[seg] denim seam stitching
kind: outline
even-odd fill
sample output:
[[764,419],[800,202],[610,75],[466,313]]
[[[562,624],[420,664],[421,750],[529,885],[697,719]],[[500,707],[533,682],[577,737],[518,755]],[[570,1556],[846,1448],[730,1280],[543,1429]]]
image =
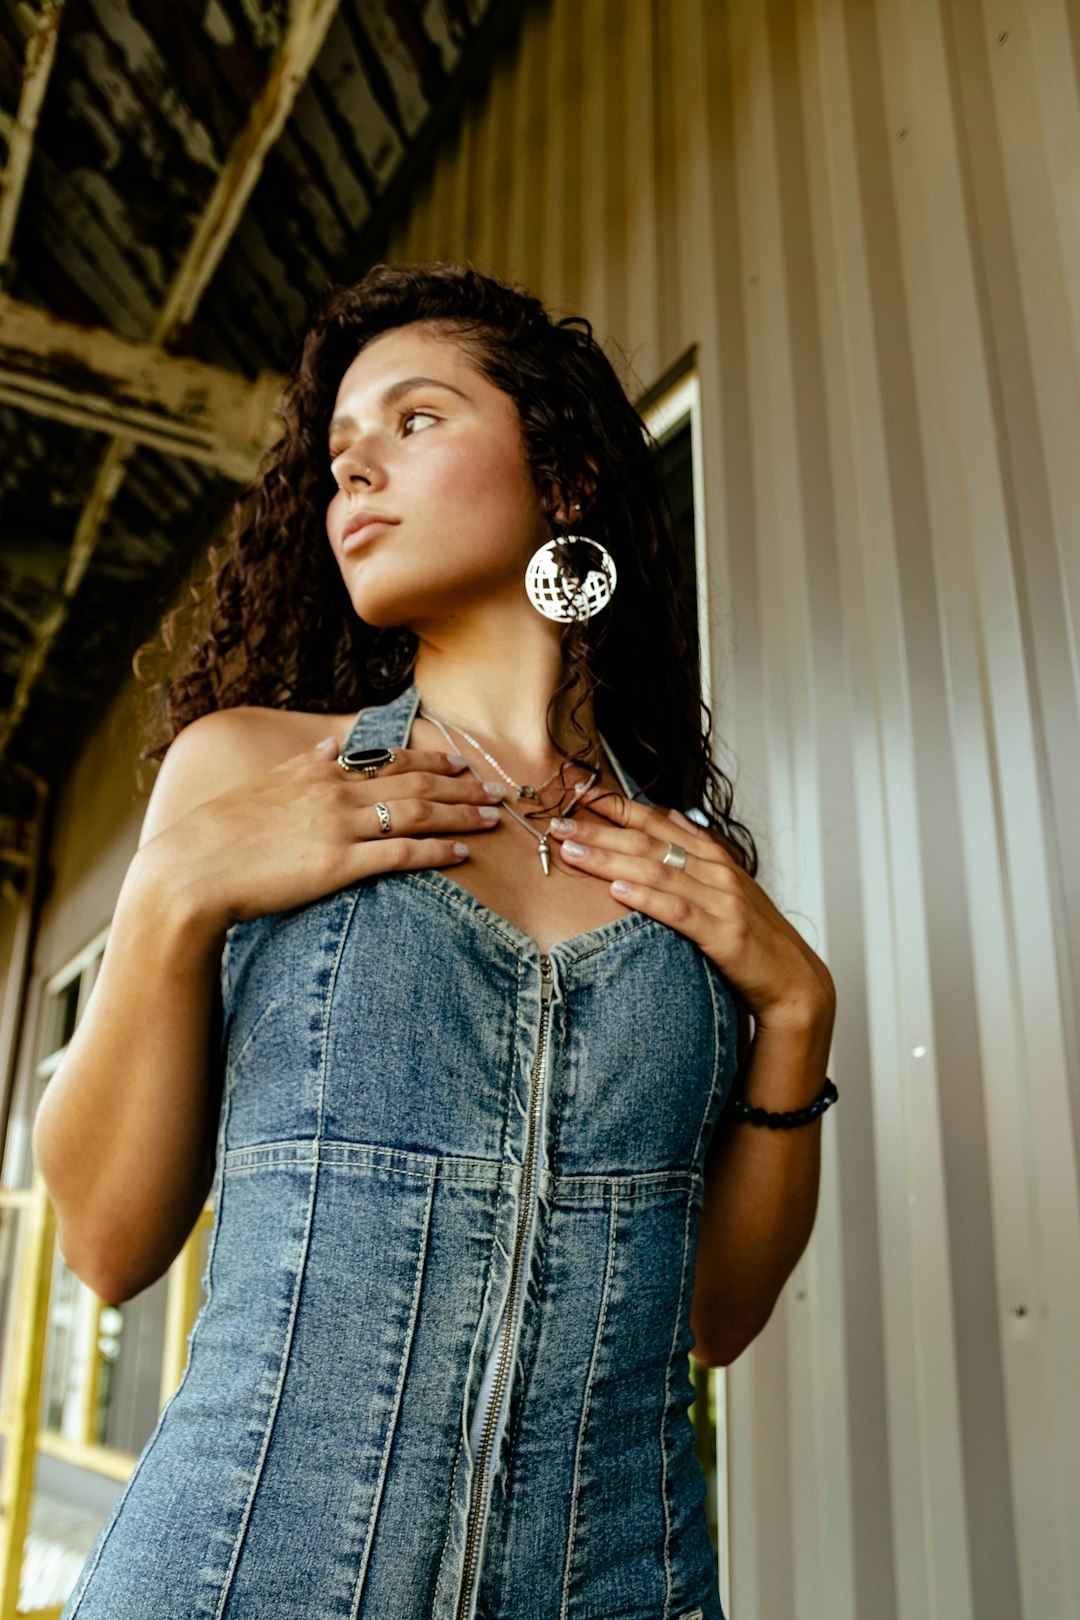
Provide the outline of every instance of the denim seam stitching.
[[[230,1174],[234,1175],[248,1171],[271,1170],[298,1166],[317,1167],[322,1166],[375,1173],[381,1172],[392,1176],[409,1176],[424,1180],[440,1179],[434,1167],[417,1169],[359,1159],[352,1161],[339,1159],[335,1155],[294,1153],[290,1155],[265,1156],[256,1161],[231,1160],[228,1166]],[[473,1181],[482,1183],[490,1178],[478,1172],[474,1174],[440,1178],[453,1184]],[[236,1149],[229,1152],[246,1153],[246,1149]]]
[[439,870],[413,869],[395,874],[415,881],[449,906],[464,915],[470,915],[498,936],[521,957],[521,941],[507,930],[509,919],[505,919],[489,907],[484,906],[471,891],[456,883]]
[[570,1514],[564,1563],[563,1584],[559,1620],[568,1620],[569,1608],[569,1591],[574,1545],[576,1537],[582,1453],[600,1345],[606,1323],[614,1265],[614,1255],[619,1203],[618,1190],[612,1189],[608,1244],[602,1297],[586,1381],[585,1392],[575,1448]]
[[[261,1451],[254,1469],[247,1500],[234,1542],[231,1560],[224,1579],[214,1620],[221,1620],[235,1576],[259,1485],[261,1481],[288,1371],[300,1299],[310,1251],[320,1167],[317,1157],[312,1161],[308,1205],[288,1323],[282,1348],[277,1383],[264,1429]],[[357,902],[353,894],[348,915],[339,929],[334,962],[323,999],[323,1038],[319,1069],[316,1142],[321,1138],[327,1061],[326,1027],[345,944]]]
[[430,1240],[430,1231],[435,1182],[433,1177],[429,1182],[423,1217],[423,1236],[416,1259],[412,1301],[391,1413],[388,1420],[379,1475],[368,1515],[368,1529],[354,1590],[349,1620],[356,1620],[361,1599],[386,1479],[389,1469],[390,1453],[398,1422],[404,1385],[413,1347],[423,1279]]
[[275,997],[260,1010],[247,1032],[239,1048],[233,1053],[230,1042],[227,1056],[226,1075],[226,1084],[229,1091],[233,1089],[237,1079],[236,1070],[240,1065],[255,1036],[270,1015],[276,1010],[290,1005],[284,998]]
[[[448,1499],[448,1506],[451,1516],[453,1511],[454,1497],[454,1489],[463,1447],[462,1433],[459,1426]],[[444,1539],[438,1568],[436,1572],[435,1586],[434,1591],[438,1593],[439,1588],[445,1563],[447,1546],[450,1539],[450,1523],[448,1522],[447,1533]]]
[[687,1268],[687,1251],[693,1201],[688,1198],[684,1215],[684,1230],[680,1272],[679,1296],[672,1339],[668,1355],[664,1379],[664,1401],[660,1429],[661,1475],[661,1490],[664,1524],[664,1563],[666,1587],[662,1620],[668,1620],[671,1611],[672,1583],[670,1552],[671,1526],[668,1499],[667,1426],[671,1394],[670,1387],[671,1372],[674,1365],[679,1326],[682,1320]]
[[[564,1112],[567,1101],[567,1072],[571,1067],[572,1055],[568,1053],[567,1027],[568,1023],[566,1001],[560,995],[551,1005],[550,1018],[551,1061],[550,1066],[547,1116],[549,1150],[547,1167],[541,1163],[538,1181],[538,1193],[542,1193],[545,1175],[550,1178],[553,1190],[559,1179],[556,1167],[561,1158]],[[557,1032],[562,1038],[556,1039]]]
[[265,1424],[260,1454],[253,1469],[246,1502],[234,1540],[231,1558],[223,1579],[214,1620],[221,1620],[235,1576],[243,1543],[250,1520],[255,1498],[261,1479],[286,1377],[302,1284],[306,1267],[314,1215],[315,1195],[318,1177],[317,1166],[312,1165],[308,1206],[288,1322],[281,1351],[277,1383]]
[[[492,1221],[492,1236],[497,1237],[501,1212],[507,1195],[508,1186],[513,1180],[513,1166],[507,1166],[504,1161],[500,1161],[500,1173],[495,1191],[496,1201]],[[484,1319],[485,1313],[492,1296],[492,1284],[493,1264],[490,1258],[481,1301],[477,1330]],[[462,1433],[459,1429],[451,1482],[449,1506],[452,1515],[454,1500],[454,1484],[463,1447]],[[450,1525],[444,1540],[437,1573],[435,1590],[437,1595],[446,1557],[447,1546],[450,1538]],[[472,1479],[475,1475],[476,1458],[472,1457],[473,1471],[467,1493],[465,1508],[467,1526],[472,1497]],[[455,1596],[455,1606],[459,1595],[459,1591]]]
[[714,980],[703,959],[700,966],[707,986],[713,1013],[713,1066],[709,1094],[701,1116],[693,1156],[694,1164],[698,1163],[706,1121],[709,1115],[714,1099],[717,1094],[722,1044],[721,1029],[726,1027],[719,1007]]
[[[450,878],[439,868],[416,868],[387,874],[415,882],[461,914],[471,916],[494,933],[519,956],[527,960],[537,947],[527,933],[483,903],[470,891]],[[581,962],[619,942],[647,924],[668,927],[643,912],[630,910],[593,929],[585,930],[554,942],[547,954],[594,934],[601,936],[594,943],[575,946],[570,955],[574,963]]]

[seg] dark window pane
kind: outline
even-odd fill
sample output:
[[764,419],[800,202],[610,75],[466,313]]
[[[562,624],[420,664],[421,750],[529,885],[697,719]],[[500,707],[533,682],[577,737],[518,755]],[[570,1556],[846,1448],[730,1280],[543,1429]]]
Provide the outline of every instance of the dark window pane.
[[692,445],[690,426],[689,421],[666,438],[657,451],[658,472],[675,538],[681,577],[680,608],[695,656],[697,652],[697,577],[696,572]]

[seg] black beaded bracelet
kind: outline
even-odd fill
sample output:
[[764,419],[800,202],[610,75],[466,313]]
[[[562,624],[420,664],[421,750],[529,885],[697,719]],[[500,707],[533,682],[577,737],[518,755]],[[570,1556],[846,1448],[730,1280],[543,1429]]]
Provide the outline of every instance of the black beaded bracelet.
[[731,1099],[730,1105],[736,1116],[757,1126],[765,1125],[774,1129],[788,1129],[809,1124],[819,1117],[838,1097],[837,1089],[831,1079],[827,1077],[823,1091],[816,1100],[804,1108],[782,1113],[768,1111],[760,1107],[753,1107],[743,1098],[737,1096]]

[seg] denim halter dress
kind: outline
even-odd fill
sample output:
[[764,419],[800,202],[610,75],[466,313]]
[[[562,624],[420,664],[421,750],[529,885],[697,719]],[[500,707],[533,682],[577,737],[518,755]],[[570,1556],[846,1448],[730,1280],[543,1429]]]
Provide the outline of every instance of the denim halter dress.
[[[717,967],[684,935],[636,910],[540,951],[532,938],[435,867],[365,877],[313,903],[233,925],[222,958],[224,1076],[204,1302],[189,1335],[186,1369],[89,1554],[60,1620],[724,1620],[689,1407],[690,1312],[706,1150],[737,1066],[733,995]],[[360,712],[345,747],[407,746],[420,698],[412,684],[390,702]],[[646,801],[607,748],[624,791]]]

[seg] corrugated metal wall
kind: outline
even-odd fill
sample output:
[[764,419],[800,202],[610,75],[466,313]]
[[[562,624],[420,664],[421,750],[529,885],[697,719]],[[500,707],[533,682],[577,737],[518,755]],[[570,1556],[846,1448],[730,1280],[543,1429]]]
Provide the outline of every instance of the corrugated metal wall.
[[630,356],[638,384],[649,385],[693,342],[699,351],[716,724],[738,759],[737,804],[760,840],[763,886],[830,965],[840,995],[832,1065],[841,1100],[824,1120],[822,1194],[815,1234],[766,1331],[728,1373],[733,1620],[1073,1620],[1080,1611],[1080,1051],[1076,1019],[1080,954],[1080,95],[1080,10],[1063,0],[848,0],[558,0],[529,13],[519,59],[506,60],[393,242],[393,257],[463,257],[529,284],[562,311],[581,310]]

